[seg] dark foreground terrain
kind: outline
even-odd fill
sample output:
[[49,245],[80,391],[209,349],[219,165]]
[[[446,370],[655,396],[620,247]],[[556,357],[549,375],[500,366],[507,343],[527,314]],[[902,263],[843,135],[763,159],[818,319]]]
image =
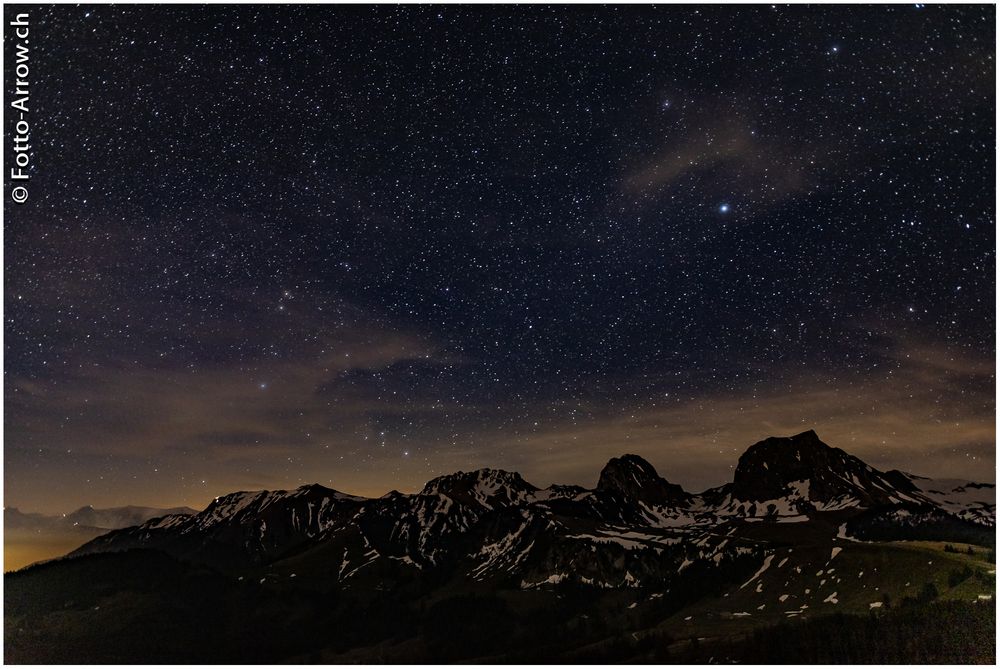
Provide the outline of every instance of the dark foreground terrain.
[[356,595],[237,581],[209,569],[185,565],[162,554],[137,551],[45,564],[6,577],[5,653],[7,663],[155,663],[375,662],[412,663],[466,661],[500,663],[555,662],[938,663],[993,663],[995,656],[995,609],[992,603],[929,596],[906,598],[867,614],[820,613],[813,617],[735,629],[723,620],[698,626],[656,623],[661,616],[671,617],[670,605],[629,609],[618,595],[584,591],[572,586],[557,588],[548,596],[523,592],[486,592],[433,596],[414,591],[403,597],[387,592]]
[[731,484],[693,495],[668,482],[638,456],[615,457],[605,468],[595,490],[564,485],[539,490],[514,473],[488,469],[433,479],[419,494],[362,499],[315,485],[287,491],[235,493],[221,497],[202,512],[169,515],[98,537],[65,558],[5,574],[5,660],[12,663],[261,663],[602,662],[889,663],[993,663],[995,656],[995,567],[993,486],[878,471],[809,433],[756,443],[741,457]]

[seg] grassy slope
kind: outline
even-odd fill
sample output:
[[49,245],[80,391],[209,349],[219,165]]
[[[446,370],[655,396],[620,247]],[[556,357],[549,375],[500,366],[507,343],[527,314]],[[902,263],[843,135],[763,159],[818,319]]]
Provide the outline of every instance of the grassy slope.
[[[873,610],[879,616],[904,616],[901,605],[905,597],[917,597],[928,581],[937,587],[940,602],[980,602],[980,596],[995,596],[995,565],[987,560],[988,549],[973,546],[974,554],[944,552],[944,542],[912,542],[866,543],[818,538],[814,545],[778,549],[769,569],[743,587],[733,586],[723,596],[706,598],[649,628],[642,622],[662,600],[650,598],[653,593],[629,591],[606,593],[601,602],[609,629],[625,632],[576,647],[560,647],[550,656],[540,652],[537,661],[664,661],[683,661],[692,637],[700,639],[704,650],[720,642],[737,645],[759,630],[776,630],[780,624],[826,625],[832,614],[850,614],[866,620]],[[427,651],[420,638],[384,642],[342,653],[320,653],[321,661],[333,663],[382,662],[404,662]],[[975,575],[954,586],[949,585],[949,572],[970,567]],[[476,662],[499,663],[511,660],[507,655],[488,654],[475,658]],[[983,652],[989,654],[995,644],[983,643]],[[510,593],[515,601],[530,593]],[[835,592],[837,603],[823,601]],[[882,602],[881,608],[870,609],[872,602]],[[951,544],[963,552],[968,545]],[[777,599],[783,594],[790,595],[783,603]],[[882,599],[887,593],[891,604],[887,606]],[[707,660],[696,655],[690,661]],[[731,616],[744,611],[750,616]],[[520,601],[519,609],[531,603]],[[835,547],[842,549],[832,558]]]
[[[778,549],[769,569],[744,587],[732,588],[721,597],[706,599],[677,613],[658,625],[656,630],[677,638],[708,638],[744,634],[757,627],[776,624],[790,618],[807,619],[830,613],[868,614],[872,603],[881,602],[887,594],[891,605],[898,605],[906,597],[918,597],[925,583],[933,583],[942,600],[978,601],[981,596],[995,597],[995,565],[987,561],[987,549],[974,546],[975,556],[945,552],[943,542],[862,543],[842,541]],[[961,570],[966,566],[972,567],[974,575],[953,587],[949,583],[949,572]],[[966,544],[951,544],[964,552]],[[831,557],[836,546],[842,549],[835,557]],[[783,602],[778,598],[788,595]]]
[[[246,659],[242,654],[307,661],[346,662],[410,661],[433,652],[417,634],[436,598],[423,600],[422,609],[397,622],[389,613],[402,613],[393,592],[383,593],[394,606],[360,611],[344,602],[347,611],[357,611],[355,637],[344,638],[347,619],[337,617],[337,595],[313,593],[303,578],[267,576],[263,585],[249,574],[242,580],[184,567],[163,557],[119,555],[73,561],[71,565],[35,567],[30,573],[6,577],[5,639],[8,662],[63,661],[97,656],[106,661],[158,660],[193,661]],[[944,552],[944,543],[922,542],[865,543],[819,539],[811,545],[779,548],[780,537],[773,537],[776,552],[769,569],[743,587],[732,585],[722,596],[706,598],[664,619],[656,612],[670,595],[638,591],[595,593],[596,599],[568,603],[551,623],[586,624],[578,619],[599,617],[604,632],[563,635],[556,645],[536,648],[538,661],[592,661],[599,656],[608,661],[657,659],[636,654],[623,638],[674,654],[683,652],[690,639],[735,644],[777,624],[819,624],[831,613],[859,614],[867,620],[871,605],[888,593],[893,608],[879,608],[878,615],[897,614],[904,597],[916,597],[927,582],[933,583],[942,599],[970,603],[995,594],[995,565],[986,560],[987,549],[974,548],[975,554]],[[498,622],[511,619],[545,629],[549,623],[537,613],[552,603],[542,592],[499,592],[509,610],[498,614]],[[382,631],[400,630],[398,639],[365,638],[363,631],[384,618]],[[505,654],[524,649],[500,647],[484,652],[481,658],[504,662]],[[955,586],[949,585],[949,573],[970,567],[974,575]],[[280,628],[292,636],[272,646],[266,635]],[[329,622],[310,619],[317,612],[331,613]],[[232,642],[220,643],[220,631]],[[835,591],[837,602],[824,602]],[[833,558],[833,547],[842,548]]]

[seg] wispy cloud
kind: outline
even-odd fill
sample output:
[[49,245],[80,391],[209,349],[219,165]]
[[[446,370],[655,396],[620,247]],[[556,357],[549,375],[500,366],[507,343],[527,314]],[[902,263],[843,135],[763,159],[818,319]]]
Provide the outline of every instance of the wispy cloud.
[[814,372],[801,373],[778,392],[728,391],[629,411],[584,422],[565,423],[515,439],[498,437],[497,447],[511,462],[523,464],[525,474],[541,482],[595,482],[600,467],[611,457],[632,451],[648,458],[666,478],[696,490],[728,482],[740,454],[757,439],[815,429],[828,444],[839,447],[880,468],[897,468],[924,475],[951,476],[990,481],[995,480],[995,428],[991,360],[942,346],[895,342],[890,350],[899,364],[876,374],[844,374],[835,381]]

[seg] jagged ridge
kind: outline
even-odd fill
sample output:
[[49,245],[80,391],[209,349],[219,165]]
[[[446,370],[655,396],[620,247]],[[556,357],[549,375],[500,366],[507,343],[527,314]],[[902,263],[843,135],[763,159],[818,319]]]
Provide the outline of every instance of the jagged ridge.
[[[907,509],[907,532],[922,518],[928,519],[920,532],[971,531],[993,523],[995,507],[984,498],[994,488],[980,484],[952,485],[945,493],[911,475],[876,470],[855,457],[823,443],[812,430],[791,437],[766,439],[751,446],[740,458],[732,484],[694,495],[661,477],[650,463],[633,453],[612,459],[602,470],[596,489],[557,485],[541,490],[512,471],[485,469],[436,477],[417,494],[390,493],[378,499],[359,498],[317,485],[289,491],[241,492],[223,496],[193,516],[169,516],[105,535],[81,547],[76,554],[144,547],[160,549],[178,557],[227,569],[263,564],[295,566],[341,582],[403,570],[438,571],[476,580],[500,579],[525,588],[544,587],[569,579],[599,587],[627,587],[650,582],[666,583],[694,563],[714,565],[759,551],[758,542],[746,537],[756,522],[799,523],[870,532],[874,522],[881,532],[892,508]],[[961,494],[971,489],[979,495],[973,507],[961,503]]]

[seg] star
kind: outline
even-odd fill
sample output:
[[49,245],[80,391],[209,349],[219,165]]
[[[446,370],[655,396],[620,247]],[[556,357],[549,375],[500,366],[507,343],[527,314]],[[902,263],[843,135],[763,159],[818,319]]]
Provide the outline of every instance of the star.
[[[121,480],[150,471],[151,444],[175,443],[144,486],[107,492],[123,500],[176,499],[175,482],[210,478],[212,495],[246,484],[244,464],[227,466],[230,444],[259,439],[253,475],[291,485],[284,455],[345,454],[365,485],[318,457],[313,477],[377,492],[394,466],[418,487],[425,457],[443,470],[521,460],[542,479],[576,447],[580,472],[601,467],[588,443],[618,428],[620,415],[663,426],[665,411],[703,407],[726,423],[731,445],[766,437],[759,425],[790,420],[789,379],[832,379],[821,392],[875,388],[855,405],[830,408],[872,443],[903,424],[915,445],[931,416],[952,413],[991,430],[994,417],[968,408],[993,405],[977,384],[928,369],[992,369],[993,331],[993,89],[969,84],[993,76],[993,6],[944,5],[912,11],[856,6],[835,12],[778,6],[747,21],[738,11],[595,7],[602,34],[588,30],[592,19],[558,6],[539,13],[375,6],[361,14],[277,6],[264,18],[250,5],[219,12],[197,6],[42,9],[37,16],[49,46],[33,61],[50,95],[30,118],[47,136],[36,149],[44,164],[25,207],[11,209],[6,317],[11,450],[8,499],[26,508],[103,502],[75,485],[58,486],[59,502],[47,499],[52,480],[97,481],[103,467],[118,467]],[[916,400],[882,423],[862,407],[905,391],[882,383],[884,360],[901,361],[889,384],[926,380],[929,409]],[[729,464],[693,455],[682,475],[691,486],[721,484]],[[896,454],[920,459],[912,469],[961,469],[961,463],[906,446]],[[554,86],[549,57],[572,47],[568,78]],[[667,438],[651,429],[640,454],[666,459]],[[961,365],[916,365],[908,346],[947,361],[962,352]],[[116,25],[100,51],[89,48],[96,20]],[[699,425],[688,440],[694,455],[713,437]],[[357,73],[355,57],[378,61],[377,76]],[[197,156],[185,152],[183,128],[196,128]],[[553,451],[550,456],[519,442],[528,432]],[[754,406],[753,422],[725,412],[735,405]],[[99,146],[116,161],[87,160]],[[119,416],[127,419],[129,431],[108,428]],[[818,389],[802,380],[802,402]],[[295,53],[277,68],[275,53]]]

